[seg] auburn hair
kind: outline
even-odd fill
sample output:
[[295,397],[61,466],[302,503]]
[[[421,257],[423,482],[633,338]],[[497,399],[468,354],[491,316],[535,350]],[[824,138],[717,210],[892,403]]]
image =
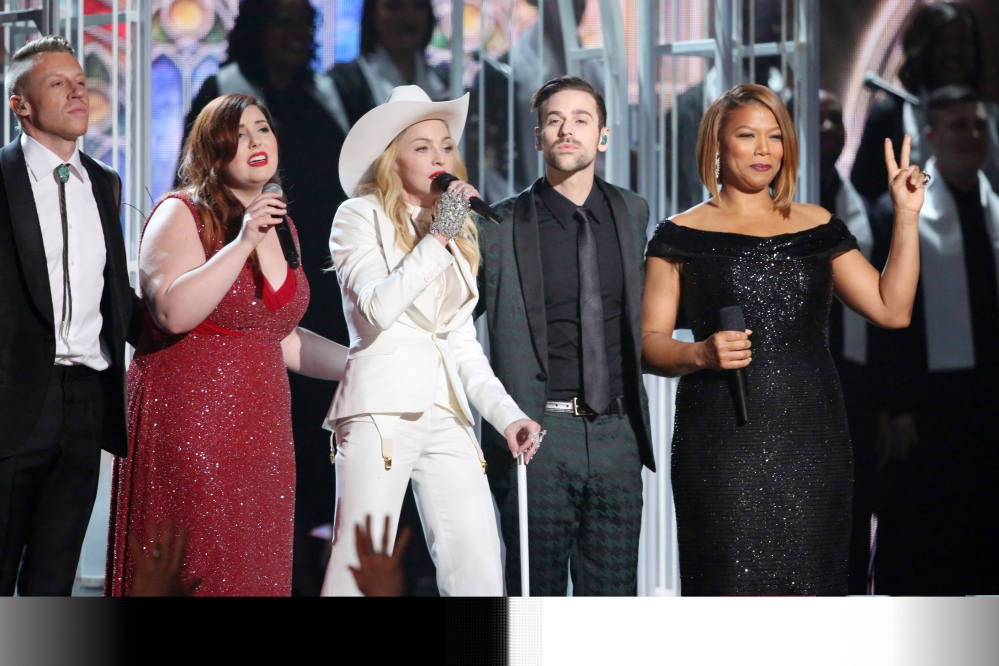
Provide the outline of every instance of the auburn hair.
[[[237,154],[239,139],[239,127],[243,112],[251,106],[256,106],[262,112],[273,133],[274,127],[270,113],[256,98],[241,94],[229,94],[214,99],[200,112],[184,145],[178,171],[180,185],[175,191],[190,190],[204,227],[201,239],[206,254],[212,253],[220,242],[224,244],[233,240],[241,228],[245,207],[234,195],[226,183],[228,167]],[[248,259],[255,272],[259,266],[255,249]],[[276,172],[269,182],[281,184]]]
[[[422,238],[413,233],[409,211],[402,195],[403,191],[402,182],[395,169],[400,133],[373,163],[370,170],[373,178],[358,185],[355,191],[355,196],[374,195],[392,223],[395,230],[395,241],[398,247],[408,253],[412,251],[416,244]],[[473,275],[477,273],[480,260],[477,228],[470,218],[466,217],[460,233],[455,240],[456,245],[470,265]],[[454,174],[461,180],[467,180],[467,168],[456,147],[453,153],[454,163]],[[436,203],[433,212],[436,214]]]
[[780,168],[770,184],[770,191],[775,209],[785,218],[789,217],[795,189],[798,165],[798,143],[790,114],[778,95],[767,87],[755,84],[740,84],[723,93],[711,104],[702,119],[698,131],[696,151],[698,172],[701,180],[714,197],[718,195],[720,185],[716,177],[716,158],[724,129],[733,111],[754,104],[762,105],[772,112],[781,131],[783,147],[783,157]]

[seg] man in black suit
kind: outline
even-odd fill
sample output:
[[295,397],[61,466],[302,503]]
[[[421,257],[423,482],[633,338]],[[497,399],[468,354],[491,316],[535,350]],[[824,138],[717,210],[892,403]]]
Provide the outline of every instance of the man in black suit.
[[86,77],[68,42],[57,35],[33,40],[13,54],[6,83],[10,108],[17,117],[23,133],[0,151],[0,458],[0,595],[70,595],[97,488],[101,447],[117,455],[126,455],[124,357],[126,334],[139,307],[128,281],[125,250],[119,219],[120,180],[114,171],[77,150],[77,139],[88,131],[89,107]]
[[[607,149],[609,137],[603,98],[584,80],[566,75],[546,82],[534,95],[533,105],[538,114],[537,149],[545,155],[546,175],[519,195],[496,205],[503,223],[480,222],[480,305],[487,314],[492,367],[518,405],[548,431],[540,454],[535,446],[529,472],[530,591],[532,595],[565,595],[570,568],[574,595],[634,595],[637,588],[637,560],[642,508],[642,466],[654,470],[647,401],[641,374],[641,315],[648,206],[643,198],[595,177],[595,156]],[[491,485],[500,511],[507,562],[507,592],[513,596],[521,593],[516,469],[502,434],[484,425],[483,439]]]

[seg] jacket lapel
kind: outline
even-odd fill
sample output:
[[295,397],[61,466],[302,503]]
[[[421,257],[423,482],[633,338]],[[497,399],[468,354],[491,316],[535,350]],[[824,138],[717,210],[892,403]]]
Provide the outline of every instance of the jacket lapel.
[[[380,214],[376,212],[376,229],[387,267],[390,272],[396,268],[405,258],[405,253],[400,249],[395,241],[395,228],[386,213]],[[417,298],[413,304],[406,311],[418,325],[432,331],[435,327],[436,313],[432,311],[433,301],[432,294],[427,290]]]
[[21,142],[19,136],[0,151],[0,161],[10,214],[10,221],[23,275],[29,291],[38,309],[50,324],[54,325],[53,310],[45,249]]
[[514,206],[513,242],[527,318],[527,322],[536,354],[545,373],[548,369],[547,336],[541,252],[535,203],[535,192],[540,179],[530,188],[519,195]]
[[126,254],[118,206],[112,187],[107,186],[109,177],[113,177],[92,159],[81,152],[81,162],[88,173],[92,186],[92,190],[101,220],[105,242],[106,256],[104,276],[105,282],[105,295],[110,298],[113,306],[111,314],[112,321],[105,321],[105,327],[121,316],[127,309],[121,298],[130,298],[127,289],[118,289],[119,285],[128,285],[127,266],[123,260]]
[[621,264],[624,278],[625,304],[632,341],[639,359],[641,358],[641,303],[642,285],[638,266],[634,260],[633,252],[636,244],[634,224],[626,203],[618,190],[598,178],[597,180],[609,203],[617,234],[621,253]]

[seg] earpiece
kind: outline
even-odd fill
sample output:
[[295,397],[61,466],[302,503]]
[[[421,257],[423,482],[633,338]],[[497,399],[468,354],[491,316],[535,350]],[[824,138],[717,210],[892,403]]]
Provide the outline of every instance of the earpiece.
[[537,147],[541,147],[541,138],[540,134],[535,134],[535,143]]
[[607,143],[607,136],[605,135],[603,136],[602,137],[600,143],[602,145],[606,145]]
[[25,111],[26,107],[23,100],[18,100],[17,107],[19,111]]

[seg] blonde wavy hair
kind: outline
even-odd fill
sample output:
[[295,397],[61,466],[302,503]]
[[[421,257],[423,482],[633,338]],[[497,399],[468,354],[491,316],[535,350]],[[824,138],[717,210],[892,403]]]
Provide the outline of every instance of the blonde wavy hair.
[[[374,195],[388,216],[395,230],[395,240],[398,247],[409,253],[422,238],[413,233],[408,208],[402,196],[402,182],[394,168],[397,156],[399,134],[371,166],[372,180],[360,183],[355,190],[355,196]],[[470,218],[466,217],[459,236],[455,239],[455,243],[470,266],[472,274],[477,274],[480,261],[477,228]],[[454,174],[461,180],[467,179],[467,168],[456,148],[454,152]],[[433,207],[435,215],[437,205]]]
[[740,84],[723,93],[709,107],[702,119],[698,130],[696,153],[698,170],[701,181],[714,196],[718,196],[719,184],[715,175],[717,147],[721,140],[721,133],[730,116],[734,110],[753,104],[762,105],[773,113],[782,134],[783,157],[780,169],[769,185],[774,207],[785,219],[789,217],[795,189],[798,164],[798,142],[791,118],[786,107],[778,95],[765,86],[753,84]]

